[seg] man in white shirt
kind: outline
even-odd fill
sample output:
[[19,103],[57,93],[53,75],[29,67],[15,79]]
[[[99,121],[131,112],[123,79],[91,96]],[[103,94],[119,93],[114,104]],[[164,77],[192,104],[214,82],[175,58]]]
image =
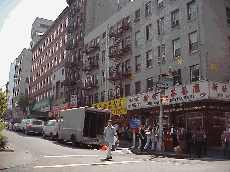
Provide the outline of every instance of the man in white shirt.
[[106,160],[112,159],[111,152],[112,145],[113,145],[115,141],[115,137],[117,137],[117,133],[115,129],[116,128],[112,126],[112,120],[108,120],[108,125],[105,129],[104,132],[105,138],[105,142],[106,142],[108,147],[108,151],[107,155]]

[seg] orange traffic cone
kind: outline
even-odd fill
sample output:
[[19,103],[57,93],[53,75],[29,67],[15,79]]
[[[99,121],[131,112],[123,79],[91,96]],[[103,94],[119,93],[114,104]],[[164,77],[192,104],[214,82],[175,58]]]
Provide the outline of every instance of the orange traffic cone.
[[102,148],[102,150],[107,150],[108,149],[107,145],[103,145]]

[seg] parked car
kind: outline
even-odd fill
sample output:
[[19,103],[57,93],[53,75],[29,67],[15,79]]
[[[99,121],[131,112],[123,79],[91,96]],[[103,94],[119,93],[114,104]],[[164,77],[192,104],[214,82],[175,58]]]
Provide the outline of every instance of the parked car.
[[56,129],[58,123],[57,120],[49,120],[47,124],[47,125],[44,126],[43,131],[43,138],[45,139],[46,137],[50,137],[51,140],[55,140],[53,139],[56,138],[56,132],[57,134]]
[[20,121],[19,123],[15,123],[13,126],[12,130],[16,131],[20,131],[19,130]]
[[7,129],[8,129],[9,123],[7,120],[5,123],[4,121],[4,124],[6,128]]
[[21,131],[25,132],[26,127],[26,123],[31,119],[22,119],[22,120],[18,126],[18,130]]
[[36,119],[29,119],[27,122],[25,128],[26,126],[25,130],[25,134],[29,135],[31,133],[36,134],[34,133],[42,134],[43,132],[44,125],[44,121]]
[[12,119],[9,121],[8,128],[9,130],[13,130],[14,124],[17,123],[21,122],[21,120],[19,119]]

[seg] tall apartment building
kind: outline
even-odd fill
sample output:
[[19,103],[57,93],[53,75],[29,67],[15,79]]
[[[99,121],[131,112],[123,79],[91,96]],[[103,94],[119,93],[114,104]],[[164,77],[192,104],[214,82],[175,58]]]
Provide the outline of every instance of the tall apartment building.
[[66,79],[64,83],[65,87],[65,102],[70,102],[71,95],[77,95],[78,102],[78,106],[85,106],[85,91],[82,91],[81,85],[83,68],[82,57],[84,49],[84,37],[89,33],[99,26],[110,17],[124,7],[129,1],[125,0],[116,1],[112,0],[89,0],[91,1],[83,0],[73,0],[71,1],[67,1],[70,7],[70,10],[68,15],[69,19],[69,24],[67,32],[68,32],[68,42],[66,47],[67,53],[67,57],[68,59],[65,66],[66,72]]
[[[207,136],[207,142],[212,146],[220,144],[219,137],[224,126],[229,123],[230,115],[229,103],[230,85],[225,82],[230,82],[230,76],[229,41],[230,33],[229,26],[230,2],[226,0],[215,1],[203,0],[161,0],[155,1],[143,0],[139,0],[130,3],[90,33],[84,38],[85,48],[85,53],[83,59],[84,67],[83,82],[82,87],[85,92],[87,100],[87,105],[99,108],[108,108],[112,110],[113,117],[123,125],[128,126],[130,118],[140,118],[143,124],[147,125],[152,121],[159,125],[159,114],[160,94],[156,85],[157,82],[163,82],[168,84],[170,88],[164,90],[169,97],[169,106],[164,106],[163,119],[163,125],[164,129],[169,129],[172,124],[183,128],[192,127],[194,130],[198,123],[206,130]],[[169,74],[169,76],[161,75],[163,74]]]
[[12,117],[13,115],[12,106],[13,108],[13,95],[14,79],[15,72],[16,58],[11,64],[10,66],[9,77],[8,91],[7,98],[7,115],[8,117]]
[[[64,69],[64,65],[66,61],[66,52],[65,48],[67,41],[67,35],[68,17],[67,15],[70,7],[66,7],[49,28],[31,49],[32,51],[32,59],[30,81],[30,97],[36,100],[36,104],[35,104],[33,109],[34,113],[33,115],[40,116],[48,116],[46,115],[52,116],[51,107],[52,105],[54,107],[60,104],[63,104],[63,97],[64,97],[63,93],[64,89],[63,87],[64,73],[65,73]],[[33,33],[32,31],[31,36],[32,38]],[[52,99],[52,104],[50,103]]]
[[25,115],[18,105],[18,97],[20,94],[24,95],[28,95],[29,93],[29,80],[31,68],[32,53],[31,53],[30,49],[28,49],[24,48],[21,53],[18,57],[15,62],[14,79],[13,91],[12,104],[12,108],[14,112],[13,117],[21,119],[25,117]]
[[30,45],[32,48],[43,35],[46,31],[46,30],[50,28],[50,27],[53,23],[53,21],[51,20],[49,20],[37,17],[33,23],[32,26],[31,32],[31,36],[32,42],[31,40]]

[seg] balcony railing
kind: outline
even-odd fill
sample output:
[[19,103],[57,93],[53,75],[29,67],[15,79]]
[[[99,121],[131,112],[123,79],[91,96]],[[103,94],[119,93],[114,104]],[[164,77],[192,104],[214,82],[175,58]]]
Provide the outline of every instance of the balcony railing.
[[89,90],[95,88],[96,88],[100,85],[98,85],[98,81],[95,81],[95,83],[91,81],[87,81],[86,83],[82,83],[82,89],[85,90]]
[[114,28],[111,28],[109,32],[109,36],[114,37],[119,37],[126,31],[131,29],[130,24],[125,17],[124,19],[123,19],[116,24],[117,25],[112,27]]

